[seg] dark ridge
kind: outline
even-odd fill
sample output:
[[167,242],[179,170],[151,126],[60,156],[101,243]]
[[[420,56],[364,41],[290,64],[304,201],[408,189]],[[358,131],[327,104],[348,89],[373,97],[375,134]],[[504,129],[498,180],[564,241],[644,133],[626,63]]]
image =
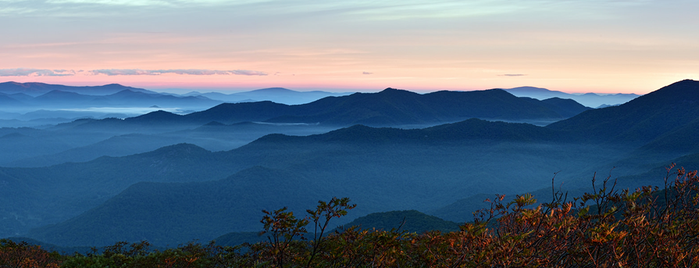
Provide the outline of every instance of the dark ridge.
[[421,142],[445,142],[479,140],[510,141],[553,141],[562,140],[563,136],[557,131],[529,124],[519,123],[493,122],[473,118],[460,122],[440,125],[422,129],[379,128],[359,125],[339,129],[325,133],[301,137],[278,134],[270,134],[260,138],[252,143],[263,142],[343,142],[376,143]]
[[141,154],[138,155],[148,157],[194,157],[197,155],[204,155],[212,152],[193,144],[185,143],[181,143],[177,144],[163,147],[153,151]]
[[561,137],[560,133],[545,128],[523,123],[510,123],[498,121],[492,122],[474,118],[455,123],[436,126],[424,129],[427,138],[430,136],[435,139],[457,140],[466,139],[480,139],[530,141],[546,141],[559,140]]
[[532,99],[518,97],[499,89],[481,91],[463,92],[444,91],[425,94],[421,94],[399,89],[388,88],[376,93],[355,93],[350,95],[337,97],[326,97],[307,104],[295,105],[287,105],[270,102],[234,103],[221,104],[208,110],[187,115],[187,120],[203,123],[213,121],[229,124],[245,121],[254,121],[280,123],[317,123],[327,125],[345,126],[359,124],[374,126],[384,126],[414,124],[430,124],[457,121],[475,117],[485,119],[516,120],[536,119],[557,120],[574,114],[576,110],[585,110],[570,103],[547,103]]
[[639,105],[637,106],[650,105],[675,106],[688,105],[699,105],[699,81],[689,79],[685,79],[674,83],[635,99],[629,102],[629,104]]
[[175,122],[181,120],[182,116],[169,112],[161,110],[152,112],[131,118],[127,118],[123,121],[129,122],[148,123]]
[[568,118],[574,116],[583,112],[592,109],[585,106],[571,99],[564,99],[562,98],[555,97],[547,99],[540,101],[543,103],[550,106],[553,109],[557,110],[559,114],[563,117]]
[[615,142],[629,142],[639,144],[643,144],[682,127],[699,117],[699,82],[692,80],[684,80],[672,84],[618,106],[589,110],[571,118],[550,124],[547,128],[568,132],[579,139]]
[[349,223],[343,225],[339,231],[355,226],[362,230],[390,230],[394,229],[400,231],[405,231],[419,233],[423,233],[429,231],[439,231],[444,232],[459,231],[459,223],[449,221],[414,210],[408,210],[406,211],[395,211],[372,213],[356,219]]
[[289,106],[284,104],[280,104],[269,101],[261,101],[263,102],[240,103],[223,103],[204,111],[192,113],[184,116],[188,121],[203,122],[218,121],[224,123],[235,123],[243,121],[263,121],[289,112]]

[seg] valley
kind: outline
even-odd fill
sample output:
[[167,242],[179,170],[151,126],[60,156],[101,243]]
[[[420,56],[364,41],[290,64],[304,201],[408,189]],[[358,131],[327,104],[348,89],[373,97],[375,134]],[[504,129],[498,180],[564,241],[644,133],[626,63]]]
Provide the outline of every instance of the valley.
[[[487,205],[483,200],[502,193],[509,197],[531,191],[543,202],[551,198],[551,185],[575,195],[590,189],[592,176],[619,178],[619,187],[630,188],[663,183],[664,167],[675,161],[689,170],[699,168],[696,132],[699,128],[699,81],[683,80],[615,107],[592,109],[571,100],[521,98],[499,89],[468,92],[438,92],[423,94],[389,88],[379,92],[325,97],[308,103],[288,105],[269,101],[214,104],[189,113],[158,111],[125,118],[86,118],[38,127],[4,127],[0,129],[0,209],[2,213],[0,237],[22,236],[62,246],[105,246],[115,242],[147,240],[158,246],[172,246],[194,240],[208,241],[232,232],[259,232],[261,211],[285,207],[300,212],[334,196],[351,198],[358,206],[337,225],[372,213],[402,210],[415,210],[460,224],[473,219],[472,212]],[[512,122],[556,122],[546,125]]]

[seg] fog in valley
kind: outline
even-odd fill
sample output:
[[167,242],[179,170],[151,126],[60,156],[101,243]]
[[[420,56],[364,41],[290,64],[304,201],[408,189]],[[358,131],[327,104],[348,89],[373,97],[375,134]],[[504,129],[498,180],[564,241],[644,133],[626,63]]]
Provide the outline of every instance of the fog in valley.
[[699,82],[686,79],[640,97],[627,95],[587,96],[590,103],[605,105],[587,106],[556,92],[528,88],[464,92],[444,91],[422,94],[390,88],[374,93],[301,92],[276,88],[231,94],[194,92],[178,95],[116,85],[96,87],[73,87],[43,84],[0,82],[0,237],[25,237],[60,246],[106,246],[115,242],[147,240],[158,246],[175,245],[195,240],[208,241],[233,232],[259,232],[261,211],[287,207],[300,213],[333,196],[350,198],[358,206],[335,226],[375,212],[414,210],[458,223],[473,220],[473,211],[489,206],[484,200],[504,193],[508,199],[518,194],[533,193],[541,203],[552,199],[552,187],[576,197],[592,189],[592,178],[616,180],[619,189],[663,184],[667,166],[674,162],[688,169],[699,168],[699,145],[694,134],[699,128]]

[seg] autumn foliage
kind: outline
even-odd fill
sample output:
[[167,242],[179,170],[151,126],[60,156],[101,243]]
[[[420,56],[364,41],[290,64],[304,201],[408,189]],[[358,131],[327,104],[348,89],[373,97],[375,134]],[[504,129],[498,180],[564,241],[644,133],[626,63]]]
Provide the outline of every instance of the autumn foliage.
[[306,217],[298,217],[284,208],[273,211],[264,211],[262,235],[269,237],[266,242],[229,247],[221,247],[212,243],[207,245],[190,244],[163,251],[149,250],[146,242],[133,244],[119,243],[100,253],[64,256],[48,253],[37,247],[3,241],[0,248],[0,267],[307,267],[699,267],[699,178],[696,171],[688,172],[681,168],[674,171],[674,165],[669,167],[664,188],[642,187],[634,191],[615,189],[616,184],[608,178],[600,182],[592,180],[593,192],[569,200],[565,194],[556,191],[551,202],[538,205],[533,196],[526,194],[504,204],[504,196],[497,196],[492,200],[490,209],[477,212],[473,222],[463,224],[459,231],[444,233],[433,231],[420,234],[397,230],[364,230],[352,227],[326,234],[331,219],[341,217],[354,207],[347,198],[334,198],[328,202],[320,202],[315,210],[308,210]]
[[26,244],[26,242],[16,243],[12,241],[2,239],[4,240],[0,240],[0,267],[8,267],[37,268],[42,267],[55,268],[60,267],[63,257],[54,252],[50,253],[38,246]]

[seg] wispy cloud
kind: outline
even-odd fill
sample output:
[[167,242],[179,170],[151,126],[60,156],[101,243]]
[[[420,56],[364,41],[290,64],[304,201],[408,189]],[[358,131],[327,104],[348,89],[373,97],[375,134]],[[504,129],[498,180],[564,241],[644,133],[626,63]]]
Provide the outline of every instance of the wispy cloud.
[[110,76],[125,75],[155,75],[168,74],[191,75],[237,75],[260,76],[265,76],[268,74],[260,71],[244,70],[218,70],[196,69],[178,69],[156,70],[128,69],[100,69],[89,71],[89,73],[96,75],[102,74]]
[[82,75],[97,75],[120,76],[147,75],[177,74],[180,75],[236,75],[259,76],[265,76],[268,74],[260,71],[244,70],[218,70],[196,69],[178,69],[156,70],[128,69],[102,69],[83,71],[84,70],[77,71],[73,70],[57,69],[52,70],[48,69],[22,68],[16,68],[14,69],[0,69],[0,76],[73,76],[79,73]]
[[526,74],[500,74],[502,75],[498,75],[501,76],[513,77],[526,76]]
[[362,72],[362,74],[366,75],[370,75],[374,73],[372,72],[368,72],[364,71],[366,72]]
[[16,68],[14,69],[0,69],[0,76],[73,76],[76,72],[72,70],[56,70],[44,69],[22,68]]

